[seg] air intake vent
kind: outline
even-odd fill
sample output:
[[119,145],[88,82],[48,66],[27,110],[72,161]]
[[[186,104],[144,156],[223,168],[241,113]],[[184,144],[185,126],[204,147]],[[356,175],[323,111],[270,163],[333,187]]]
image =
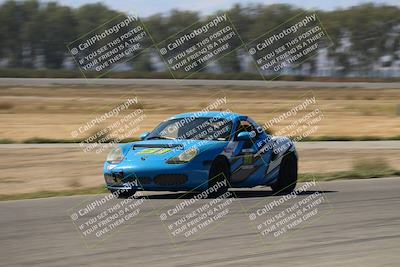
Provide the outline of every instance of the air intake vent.
[[153,183],[152,182],[151,178],[147,177],[139,177],[141,178],[137,178],[139,183],[142,185],[149,184]]
[[188,180],[186,175],[180,174],[161,174],[163,175],[158,175],[154,178],[154,182],[159,185],[166,186],[171,186],[180,185],[186,183],[187,181]]

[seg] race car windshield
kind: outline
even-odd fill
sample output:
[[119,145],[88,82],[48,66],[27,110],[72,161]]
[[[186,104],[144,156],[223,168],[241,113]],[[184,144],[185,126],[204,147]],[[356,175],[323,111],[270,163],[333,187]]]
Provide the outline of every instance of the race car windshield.
[[183,139],[206,140],[212,140],[225,141],[229,139],[232,128],[232,121],[221,118],[202,117],[198,118],[188,117],[186,118],[174,119],[162,122],[158,127],[152,131],[146,139]]

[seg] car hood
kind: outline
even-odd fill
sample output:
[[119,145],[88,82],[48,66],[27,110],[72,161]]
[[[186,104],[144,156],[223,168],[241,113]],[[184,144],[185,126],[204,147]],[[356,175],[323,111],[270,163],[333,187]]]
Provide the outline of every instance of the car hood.
[[164,161],[176,156],[189,149],[194,147],[198,149],[199,153],[197,157],[200,155],[210,154],[217,155],[222,152],[228,143],[228,141],[220,141],[198,140],[145,140],[131,143],[124,146],[124,150],[125,160],[129,161],[139,159],[143,160],[147,160]]

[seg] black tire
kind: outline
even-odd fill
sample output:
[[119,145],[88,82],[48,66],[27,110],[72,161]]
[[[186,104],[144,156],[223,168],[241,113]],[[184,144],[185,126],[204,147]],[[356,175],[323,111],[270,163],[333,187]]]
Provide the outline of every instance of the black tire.
[[120,190],[110,189],[109,191],[116,196],[117,196],[117,198],[121,199],[125,199],[131,197],[133,197],[136,192],[136,190],[126,190],[128,189]]
[[217,191],[210,193],[208,197],[210,198],[214,198],[218,197],[222,195],[228,191],[228,182],[230,173],[229,166],[229,165],[225,159],[221,158],[216,158],[211,165],[209,173],[208,184],[208,188],[211,188],[219,183],[220,186],[221,182],[226,184],[222,186],[218,187]]
[[297,157],[293,151],[283,157],[282,161],[280,165],[279,175],[277,180],[271,187],[275,195],[276,194],[289,194],[295,189],[297,181],[298,173],[298,162]]

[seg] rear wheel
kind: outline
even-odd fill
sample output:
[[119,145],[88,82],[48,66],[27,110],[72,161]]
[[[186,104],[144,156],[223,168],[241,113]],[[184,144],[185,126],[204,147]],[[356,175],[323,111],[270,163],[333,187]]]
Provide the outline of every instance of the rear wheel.
[[280,165],[279,175],[277,180],[271,187],[274,193],[282,194],[286,194],[290,193],[295,189],[297,181],[298,171],[298,162],[297,157],[293,151],[283,157],[282,161]]
[[114,189],[110,189],[109,191],[120,199],[124,199],[126,198],[133,197],[136,192],[136,190],[122,189],[118,190]]
[[215,191],[210,193],[209,196],[211,198],[215,198],[220,196],[227,192],[228,188],[228,181],[230,172],[229,169],[229,165],[226,160],[222,158],[218,158],[213,161],[209,172],[208,185],[208,189],[215,188]]

